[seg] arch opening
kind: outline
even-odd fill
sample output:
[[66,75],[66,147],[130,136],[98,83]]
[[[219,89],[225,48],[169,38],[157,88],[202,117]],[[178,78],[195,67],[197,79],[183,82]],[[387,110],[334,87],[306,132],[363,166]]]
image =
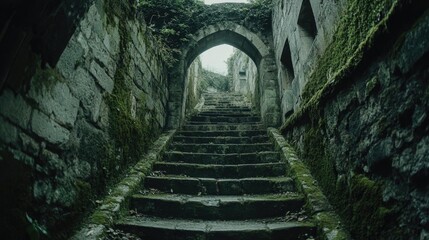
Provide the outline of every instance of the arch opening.
[[258,80],[258,69],[252,59],[245,53],[238,49],[226,44],[222,44],[207,50],[195,58],[186,71],[186,84],[184,94],[186,115],[191,114],[200,108],[203,102],[201,96],[205,93],[221,92],[238,93],[242,94],[248,100],[255,103],[255,96],[257,96],[258,90],[257,86]]
[[279,105],[277,83],[276,78],[271,70],[275,65],[269,63],[274,62],[274,57],[272,52],[256,33],[250,31],[241,25],[230,22],[223,22],[200,29],[193,37],[192,41],[182,50],[182,58],[175,69],[171,74],[169,113],[168,127],[173,128],[180,127],[185,119],[189,96],[189,80],[187,77],[189,67],[200,54],[213,47],[223,44],[228,44],[238,49],[248,56],[255,64],[255,74],[256,78],[254,86],[254,91],[253,102],[256,109],[260,110],[263,121],[269,126],[275,126],[279,124]]
[[211,48],[224,44],[230,45],[240,50],[248,55],[255,63],[257,65],[261,62],[262,54],[258,48],[242,35],[230,30],[222,30],[208,35],[199,41],[196,46],[189,51],[186,56],[186,68],[202,53],[206,51]]

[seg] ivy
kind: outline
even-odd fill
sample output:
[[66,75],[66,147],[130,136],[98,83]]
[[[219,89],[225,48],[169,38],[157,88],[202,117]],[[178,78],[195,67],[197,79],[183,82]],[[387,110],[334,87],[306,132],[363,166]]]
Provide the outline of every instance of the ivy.
[[[272,18],[272,11],[273,5],[272,0],[252,0],[251,2],[251,6],[249,9],[249,11],[244,20],[247,24],[244,25],[252,25],[262,27],[259,29],[267,30],[271,30]],[[259,30],[258,29],[251,29],[257,31]]]
[[179,49],[181,46],[189,41],[189,36],[192,32],[192,29],[197,28],[198,24],[194,20],[194,16],[201,12],[204,6],[203,2],[199,0],[140,0],[138,4],[139,9],[143,14],[145,20],[149,28],[153,33],[156,38],[156,42],[162,47],[161,52],[168,65],[172,65],[178,57],[180,53]]
[[138,9],[142,14],[145,21],[155,38],[155,40],[160,47],[160,51],[163,58],[170,67],[178,60],[181,54],[180,49],[190,41],[193,34],[203,27],[223,21],[231,21],[242,25],[255,32],[261,32],[265,33],[271,30],[271,19],[272,0],[252,0],[251,4],[237,3],[227,3],[221,4],[205,5],[202,0],[139,0],[138,5]]

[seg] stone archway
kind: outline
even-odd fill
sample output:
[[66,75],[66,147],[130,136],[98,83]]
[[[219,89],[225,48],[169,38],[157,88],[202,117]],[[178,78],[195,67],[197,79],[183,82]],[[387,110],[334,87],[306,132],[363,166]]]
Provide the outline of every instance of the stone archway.
[[256,97],[264,123],[268,126],[277,126],[280,122],[280,111],[276,75],[276,66],[274,60],[274,55],[270,47],[265,44],[258,35],[239,24],[227,21],[207,26],[196,32],[188,45],[182,49],[182,57],[179,61],[170,75],[169,95],[170,93],[168,120],[168,128],[176,128],[180,126],[185,115],[186,96],[187,92],[185,88],[186,84],[186,70],[197,56],[212,47],[222,44],[228,44],[235,47],[248,55],[255,63],[258,69],[258,88],[259,96]]

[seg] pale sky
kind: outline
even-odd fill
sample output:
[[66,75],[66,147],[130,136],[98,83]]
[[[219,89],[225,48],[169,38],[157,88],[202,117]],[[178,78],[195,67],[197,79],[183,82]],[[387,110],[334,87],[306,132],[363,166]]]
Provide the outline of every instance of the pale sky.
[[[208,50],[200,55],[203,67],[208,70],[221,74],[226,75],[227,73],[227,66],[226,62],[228,58],[232,55],[234,47],[224,44],[212,48]],[[205,4],[210,4],[228,2],[248,2],[248,0],[204,0]]]
[[234,47],[224,44],[212,48],[206,51],[200,55],[202,63],[203,68],[224,75],[228,74],[227,73],[227,66],[226,62],[228,58],[232,55]]

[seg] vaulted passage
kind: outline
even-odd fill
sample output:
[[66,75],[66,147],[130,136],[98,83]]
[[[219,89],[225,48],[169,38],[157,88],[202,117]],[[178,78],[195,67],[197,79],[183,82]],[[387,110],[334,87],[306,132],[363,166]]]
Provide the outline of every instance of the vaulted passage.
[[[228,240],[288,239],[299,240],[332,239],[379,240],[428,239],[429,213],[429,40],[429,0],[252,0],[241,3],[230,2],[206,5],[210,0],[2,0],[0,7],[0,238],[22,240],[104,240],[145,239]],[[229,72],[226,76],[210,75],[210,85],[204,80],[200,54],[223,43],[239,49],[228,59]]]

